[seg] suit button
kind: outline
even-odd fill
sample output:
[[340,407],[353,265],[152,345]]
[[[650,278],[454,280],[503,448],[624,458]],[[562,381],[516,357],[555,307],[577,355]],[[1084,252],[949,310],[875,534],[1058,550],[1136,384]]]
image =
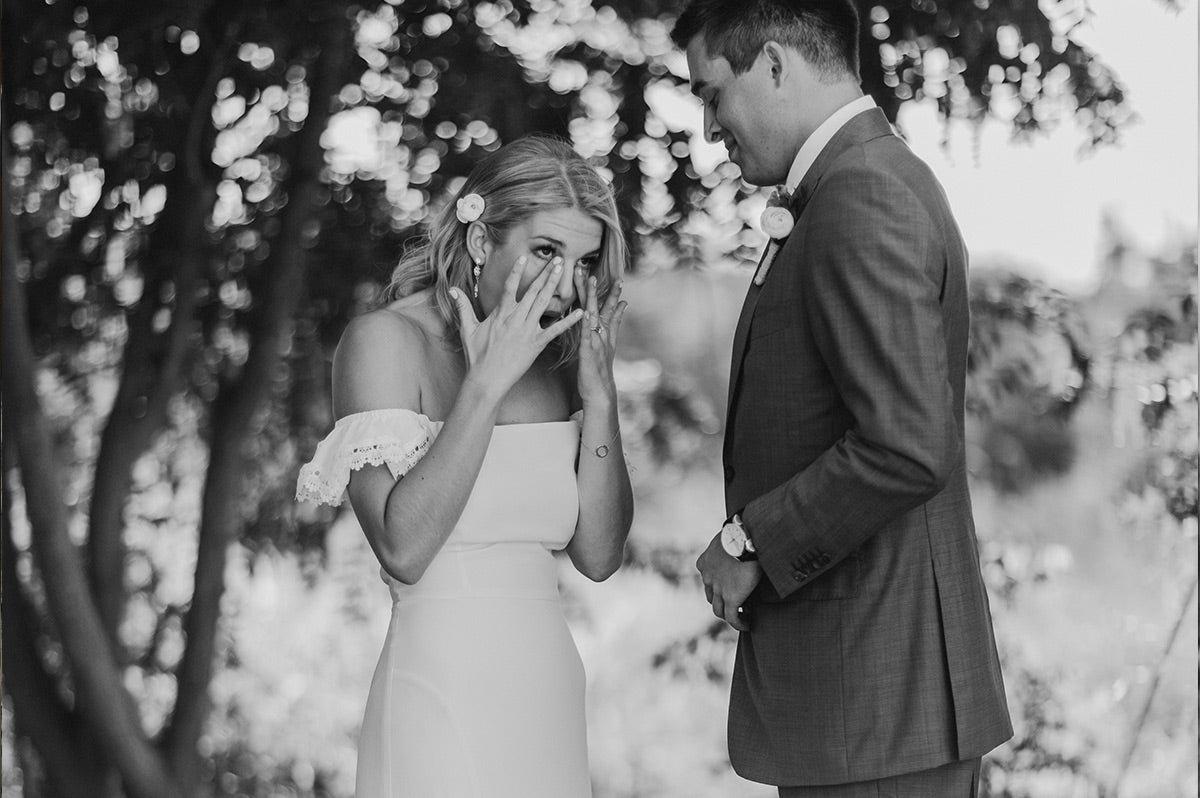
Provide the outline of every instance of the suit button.
[[724,471],[725,480],[730,483],[734,478],[735,472],[732,466],[725,466]]
[[802,580],[802,576],[799,572],[794,572],[792,575],[794,581],[798,582]]

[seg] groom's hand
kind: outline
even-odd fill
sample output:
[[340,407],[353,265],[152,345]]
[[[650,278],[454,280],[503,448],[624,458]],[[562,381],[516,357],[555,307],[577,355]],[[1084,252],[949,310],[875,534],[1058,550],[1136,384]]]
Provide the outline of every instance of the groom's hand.
[[738,614],[746,600],[762,578],[762,569],[757,561],[741,562],[724,551],[718,533],[697,561],[696,566],[702,578],[707,599],[712,606],[714,614],[742,633],[750,630],[744,613]]

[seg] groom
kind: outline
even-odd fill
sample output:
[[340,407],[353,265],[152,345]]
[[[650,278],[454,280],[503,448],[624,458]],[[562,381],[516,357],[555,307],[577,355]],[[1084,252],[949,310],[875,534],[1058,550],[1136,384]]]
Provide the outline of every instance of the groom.
[[780,797],[966,798],[977,793],[981,756],[1012,735],[978,555],[964,462],[963,419],[968,322],[966,250],[940,185],[858,86],[858,16],[850,0],[694,0],[679,18],[672,38],[687,54],[693,91],[704,103],[706,136],[723,142],[748,183],[785,186],[785,214],[768,225],[773,240],[749,290],[735,333],[724,449],[727,520],[697,563],[714,612],[740,631],[728,725],[730,760],[740,776],[778,786]]

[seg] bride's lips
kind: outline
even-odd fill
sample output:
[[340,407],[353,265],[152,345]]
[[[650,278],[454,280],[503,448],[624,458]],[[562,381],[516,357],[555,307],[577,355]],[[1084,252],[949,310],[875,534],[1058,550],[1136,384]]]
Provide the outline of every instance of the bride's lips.
[[557,309],[552,305],[543,313],[540,319],[541,326],[544,328],[562,319],[570,310],[570,308]]

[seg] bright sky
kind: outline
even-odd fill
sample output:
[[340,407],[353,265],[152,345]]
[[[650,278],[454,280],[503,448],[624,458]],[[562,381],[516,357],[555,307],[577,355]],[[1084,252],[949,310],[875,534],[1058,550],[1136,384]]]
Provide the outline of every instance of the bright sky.
[[1127,97],[1140,120],[1126,127],[1121,145],[1079,155],[1084,132],[1069,119],[1054,132],[1024,144],[1010,142],[1007,125],[986,123],[978,158],[974,154],[973,133],[969,125],[953,126],[949,150],[941,147],[942,126],[932,106],[906,105],[899,120],[914,150],[930,163],[945,186],[976,263],[998,256],[1066,291],[1085,291],[1095,284],[1102,241],[1100,235],[1102,213],[1113,212],[1131,238],[1151,255],[1186,234],[1195,237],[1197,224],[1197,2],[1192,0],[1180,14],[1167,9],[1157,0],[1089,0],[1095,14],[1076,38],[1099,53],[1124,82]]

